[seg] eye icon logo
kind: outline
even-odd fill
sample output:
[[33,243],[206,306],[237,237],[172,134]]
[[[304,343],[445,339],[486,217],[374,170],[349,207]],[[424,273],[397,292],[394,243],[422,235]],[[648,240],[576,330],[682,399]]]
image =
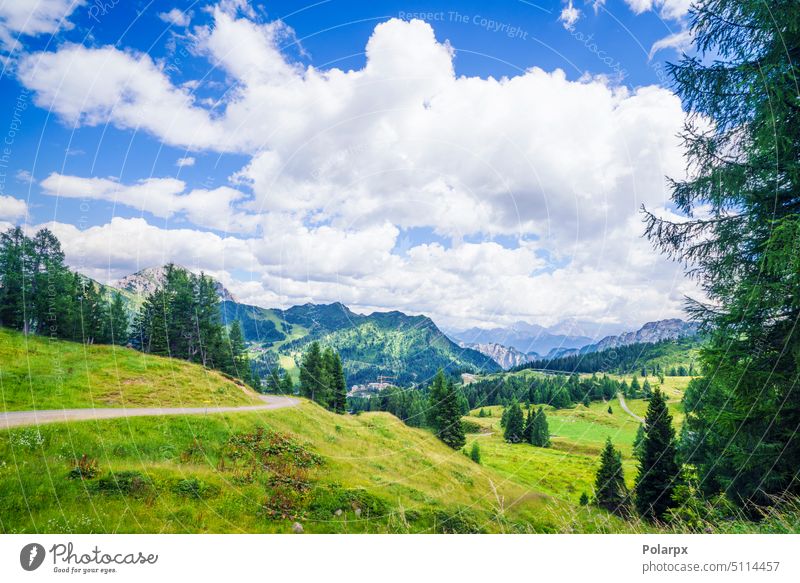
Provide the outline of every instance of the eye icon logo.
[[37,543],[30,543],[23,547],[20,553],[20,563],[23,569],[27,571],[33,571],[40,567],[45,558],[45,550],[43,546]]

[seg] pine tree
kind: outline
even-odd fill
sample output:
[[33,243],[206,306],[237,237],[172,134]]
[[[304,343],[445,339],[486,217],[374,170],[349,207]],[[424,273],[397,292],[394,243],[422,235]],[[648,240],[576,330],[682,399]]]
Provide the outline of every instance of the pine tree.
[[514,401],[508,409],[508,412],[504,435],[505,440],[512,443],[519,443],[523,441],[525,421],[521,408],[518,402]]
[[319,342],[314,341],[309,346],[302,358],[300,366],[300,389],[302,395],[314,401],[327,405],[326,386],[323,384],[325,375],[322,351]]
[[445,399],[447,387],[447,381],[441,368],[435,376],[429,388],[428,399],[427,422],[437,435],[446,422],[442,415],[443,407],[443,403]]
[[347,409],[347,385],[342,362],[340,355],[338,353],[335,355],[332,378],[333,380],[331,406],[332,410],[338,413],[345,413]]
[[281,385],[281,392],[284,394],[291,395],[295,393],[295,387],[292,379],[289,373],[287,371],[282,378]]
[[531,439],[530,443],[538,447],[550,447],[550,438],[549,427],[543,407],[539,407],[534,416],[532,426]]
[[663,518],[665,513],[673,504],[673,491],[679,477],[679,467],[676,461],[676,447],[674,430],[672,426],[672,418],[660,389],[655,389],[649,403],[645,419],[645,434],[642,454],[635,488],[637,509],[642,516],[651,520]]
[[476,463],[481,464],[481,457],[480,448],[476,439],[472,445],[470,453],[470,458]]
[[625,482],[620,452],[614,448],[610,438],[608,437],[600,458],[600,466],[597,472],[595,482],[595,495],[598,506],[615,513],[622,514],[627,500],[628,494]]
[[528,410],[525,422],[522,440],[528,443],[532,443],[532,439],[534,420],[535,414],[529,407]]
[[644,399],[649,399],[652,395],[652,388],[648,380],[646,379],[643,384],[642,387],[642,395]]
[[640,397],[641,387],[637,376],[634,376],[631,382],[629,392],[629,396],[632,398],[636,398]]
[[32,265],[33,248],[30,241],[24,234],[20,227],[13,227],[0,236],[0,285],[0,325],[26,332],[30,330],[30,320],[34,310],[32,303],[33,278]]
[[443,424],[438,433],[439,438],[453,449],[459,449],[464,446],[466,440],[461,418],[462,418],[457,389],[452,381],[448,381],[446,384],[445,394],[442,403],[441,419],[443,420]]
[[640,461],[642,457],[644,450],[644,442],[645,434],[644,425],[640,424],[637,431],[633,444],[633,454],[636,459]]
[[130,324],[130,319],[121,294],[119,293],[114,293],[112,299],[109,309],[109,323],[111,334],[111,343],[119,345],[128,343]]
[[667,254],[688,267],[709,301],[689,304],[690,313],[711,336],[701,355],[702,370],[710,374],[687,389],[681,448],[686,460],[698,469],[699,482],[708,494],[722,490],[735,502],[746,506],[765,504],[788,491],[798,495],[797,462],[800,458],[800,358],[800,294],[800,215],[797,210],[800,187],[800,113],[797,97],[800,14],[796,2],[783,1],[699,0],[693,7],[690,32],[699,55],[685,58],[670,69],[678,93],[690,115],[682,136],[691,168],[686,179],[672,182],[672,200],[688,220],[670,221],[647,214],[647,235]]

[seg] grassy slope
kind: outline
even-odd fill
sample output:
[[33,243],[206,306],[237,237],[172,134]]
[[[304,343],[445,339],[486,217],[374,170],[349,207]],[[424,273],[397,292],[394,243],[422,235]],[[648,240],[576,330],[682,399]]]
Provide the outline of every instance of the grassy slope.
[[[189,417],[142,418],[62,424],[0,432],[0,516],[1,532],[288,532],[294,519],[302,522],[306,532],[428,532],[441,530],[442,517],[462,517],[486,532],[586,532],[626,530],[627,525],[592,508],[580,508],[531,490],[524,481],[503,479],[501,473],[474,463],[460,453],[450,450],[428,432],[407,427],[391,415],[380,413],[338,417],[305,400],[301,406],[282,410]],[[296,516],[268,519],[261,506],[275,496],[261,483],[243,483],[219,464],[219,451],[230,435],[263,426],[291,435],[324,458],[323,466],[310,470],[308,500]],[[154,482],[151,488],[137,496],[98,492],[92,487],[102,476],[124,470],[139,470]],[[84,482],[66,477],[68,472],[83,453],[99,461],[100,477]],[[179,494],[176,487],[181,479],[198,478],[208,493],[199,499]],[[187,458],[193,444],[200,444],[202,450]],[[356,505],[366,506],[360,517],[355,512]]]
[[248,405],[261,403],[255,396],[246,394],[239,385],[216,372],[179,360],[146,355],[131,349],[112,346],[91,346],[22,334],[0,328],[0,410],[12,411],[17,410],[97,407],[146,406],[161,407],[184,406]]
[[[523,444],[515,445],[507,444],[503,439],[499,422],[502,414],[502,406],[483,408],[492,412],[492,417],[476,419],[477,409],[471,413],[471,419],[484,427],[485,435],[468,434],[468,449],[474,440],[478,440],[485,465],[516,481],[526,484],[530,488],[576,504],[582,492],[591,495],[600,453],[608,436],[623,455],[623,465],[627,483],[632,486],[637,470],[636,462],[632,456],[632,446],[639,423],[623,411],[616,399],[607,403],[593,402],[589,408],[579,405],[569,409],[558,410],[546,408],[553,447],[544,449]],[[679,399],[690,377],[667,377],[664,390],[670,397],[668,404],[677,431],[683,418]],[[625,402],[634,413],[644,417],[648,403],[640,399],[629,399]],[[613,414],[607,413],[610,404]]]

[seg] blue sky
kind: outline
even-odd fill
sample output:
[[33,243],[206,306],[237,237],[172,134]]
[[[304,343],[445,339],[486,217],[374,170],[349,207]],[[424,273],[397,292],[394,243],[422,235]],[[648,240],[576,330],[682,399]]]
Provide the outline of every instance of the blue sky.
[[683,171],[675,136],[683,120],[679,101],[669,90],[663,67],[686,47],[686,3],[681,0],[609,0],[597,2],[315,2],[117,2],[50,0],[38,3],[6,2],[0,10],[2,131],[7,147],[0,163],[0,224],[50,225],[62,240],[72,265],[104,282],[152,264],[173,260],[215,274],[245,301],[270,306],[312,301],[343,301],[358,310],[395,309],[430,314],[450,327],[504,324],[518,320],[552,324],[566,318],[629,325],[680,314],[683,294],[694,291],[677,268],[657,257],[641,239],[636,212],[640,204],[671,213],[663,178]]

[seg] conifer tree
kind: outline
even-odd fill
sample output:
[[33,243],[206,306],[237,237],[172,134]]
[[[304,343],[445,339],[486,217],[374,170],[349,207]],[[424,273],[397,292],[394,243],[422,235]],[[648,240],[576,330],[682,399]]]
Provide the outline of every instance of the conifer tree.
[[451,380],[446,383],[444,398],[442,402],[442,406],[441,417],[443,424],[438,432],[439,438],[453,449],[459,449],[464,446],[466,440],[461,418],[461,412],[458,393],[454,384]]
[[508,409],[508,412],[504,435],[505,440],[511,443],[519,443],[523,441],[524,437],[525,420],[520,406],[518,402],[514,401]]
[[684,398],[686,416],[680,445],[685,459],[698,469],[699,482],[708,495],[723,490],[733,502],[746,506],[767,504],[784,493],[798,495],[797,462],[800,458],[800,358],[800,304],[797,291],[800,287],[800,216],[797,209],[800,190],[800,110],[797,99],[800,11],[796,1],[698,0],[691,11],[690,33],[698,55],[687,56],[670,68],[676,90],[689,114],[682,137],[691,169],[686,178],[672,182],[672,201],[688,219],[672,221],[647,213],[647,234],[665,254],[686,265],[701,287],[705,300],[689,303],[690,314],[711,336],[702,354],[702,370],[710,372],[701,382],[692,382]]
[[109,324],[111,335],[111,341],[113,344],[122,345],[127,343],[129,338],[130,321],[129,316],[122,297],[121,293],[114,293],[112,299],[109,309]]
[[474,440],[470,452],[470,458],[476,463],[481,464],[481,457],[480,448],[477,440]]
[[33,311],[32,299],[33,280],[32,263],[33,249],[30,241],[24,234],[20,227],[14,227],[0,235],[0,292],[0,325],[21,331],[28,332],[30,327],[30,316]]
[[342,362],[340,355],[337,353],[334,358],[332,376],[333,383],[331,405],[332,410],[338,413],[345,413],[347,409],[347,385]]
[[649,403],[645,419],[645,433],[635,490],[636,508],[643,517],[650,520],[659,520],[663,518],[668,508],[673,506],[673,491],[679,478],[679,467],[676,460],[676,447],[674,430],[672,426],[672,418],[660,389],[655,389]]
[[532,439],[535,413],[530,407],[528,410],[525,422],[522,440],[528,443],[532,443]]
[[322,351],[319,342],[313,341],[309,346],[302,358],[300,366],[300,387],[302,395],[314,401],[326,404],[325,386],[323,384],[324,374],[324,367]]
[[539,407],[534,416],[533,420],[530,444],[540,447],[550,447],[550,438],[549,427],[543,407]]
[[439,368],[430,386],[428,396],[427,421],[435,433],[439,432],[446,422],[442,414],[447,387],[447,382],[445,377],[443,371]]
[[644,439],[645,435],[644,424],[640,424],[637,431],[633,444],[633,455],[637,460],[641,460],[642,455],[644,450]]
[[625,483],[620,451],[614,448],[610,438],[608,437],[600,458],[600,466],[597,472],[595,482],[595,491],[596,501],[599,506],[611,512],[622,514],[627,501],[628,493]]

